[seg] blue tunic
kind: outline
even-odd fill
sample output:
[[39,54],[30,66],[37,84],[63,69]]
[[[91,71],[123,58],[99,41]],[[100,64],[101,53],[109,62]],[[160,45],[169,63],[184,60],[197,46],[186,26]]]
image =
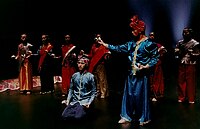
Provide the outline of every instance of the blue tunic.
[[[125,84],[122,102],[121,112],[120,116],[127,121],[131,121],[133,120],[133,116],[142,124],[151,120],[150,112],[149,97],[149,87],[150,89],[149,80],[149,75],[151,74],[151,70],[156,63],[157,63],[159,55],[156,44],[148,39],[146,39],[140,43],[140,45],[137,51],[137,53],[135,52],[136,44],[134,41],[127,42],[126,44],[113,46],[109,44],[108,47],[111,50],[118,52],[123,52],[128,54],[128,64],[129,62],[128,75]],[[135,75],[134,73],[133,75],[134,71],[132,67],[134,61],[134,65],[138,66],[138,64],[145,65],[147,64],[151,67],[149,69],[137,70]],[[135,53],[135,60],[134,60],[133,60],[134,56]]]
[[71,80],[70,87],[67,99],[70,103],[68,104],[72,105],[78,102],[81,104],[79,105],[90,105],[93,101],[96,95],[96,87],[94,79],[94,75],[88,72],[82,72],[84,73],[77,72],[73,74]]

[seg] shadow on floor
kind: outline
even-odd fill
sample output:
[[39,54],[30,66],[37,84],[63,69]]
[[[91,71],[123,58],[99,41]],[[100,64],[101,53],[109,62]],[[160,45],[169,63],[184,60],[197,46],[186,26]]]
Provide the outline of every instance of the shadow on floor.
[[65,107],[61,102],[66,97],[62,97],[60,88],[60,84],[56,84],[55,87],[56,88],[55,93],[51,94],[39,95],[40,87],[35,87],[31,95],[20,94],[18,90],[13,90],[15,91],[8,90],[4,92],[0,93],[0,111],[1,109],[0,120],[1,124],[0,125],[2,129],[196,129],[200,127],[200,106],[198,98],[195,104],[182,103],[178,103],[174,95],[170,96],[169,94],[173,88],[166,90],[168,96],[157,102],[152,102],[152,122],[145,126],[140,126],[138,127],[133,124],[121,124],[123,125],[117,123],[120,118],[119,113],[120,115],[121,102],[122,96],[122,92],[118,92],[110,89],[110,96],[104,99],[96,99],[94,105],[94,109],[91,114],[89,118],[82,121],[65,121],[61,119],[61,114]]

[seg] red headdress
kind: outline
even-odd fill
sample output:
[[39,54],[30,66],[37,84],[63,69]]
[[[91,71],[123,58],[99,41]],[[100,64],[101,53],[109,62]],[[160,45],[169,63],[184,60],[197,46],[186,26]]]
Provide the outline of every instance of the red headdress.
[[134,30],[138,30],[138,32],[140,32],[144,31],[146,27],[144,21],[140,20],[139,20],[137,15],[135,15],[129,20],[131,20],[130,27]]

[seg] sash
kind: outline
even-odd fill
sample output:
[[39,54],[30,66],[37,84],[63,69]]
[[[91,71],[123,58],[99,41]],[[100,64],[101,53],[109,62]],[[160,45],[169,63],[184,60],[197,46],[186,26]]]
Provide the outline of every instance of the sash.
[[38,67],[39,70],[42,65],[47,54],[53,47],[49,42],[47,47],[43,46],[40,51],[40,57]]
[[109,50],[105,47],[102,45],[101,45],[92,57],[91,61],[90,62],[88,71],[92,73],[94,69],[94,68],[96,65],[100,60],[106,53],[109,53]]
[[69,54],[76,46],[72,46],[66,53],[63,58],[62,63],[63,66],[64,64],[64,62],[66,58]]

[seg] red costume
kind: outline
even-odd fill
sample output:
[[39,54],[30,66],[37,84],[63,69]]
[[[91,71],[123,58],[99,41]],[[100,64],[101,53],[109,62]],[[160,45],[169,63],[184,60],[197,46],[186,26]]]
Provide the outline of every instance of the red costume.
[[40,74],[41,88],[41,92],[39,93],[43,94],[48,93],[53,93],[54,91],[54,80],[53,76],[54,78],[53,71],[53,58],[52,53],[53,45],[52,47],[51,43],[46,43],[48,44],[44,44],[40,47],[39,52],[40,57],[39,61],[38,68]]
[[61,49],[62,49],[62,55],[63,59],[62,64],[62,92],[63,94],[67,94],[68,90],[70,86],[70,82],[72,74],[75,73],[76,70],[74,66],[74,61],[76,57],[77,56],[73,53],[69,53],[76,47],[72,44],[67,44],[69,45],[63,45]]
[[[88,71],[91,72],[93,72],[94,68],[104,56],[105,54],[109,53],[109,50],[103,46],[101,45],[100,47],[96,47],[96,45],[95,43],[92,47],[91,51],[89,56],[92,58],[90,62],[89,69]],[[105,62],[100,62],[103,63]]]
[[49,42],[48,45],[43,45],[39,52],[40,56],[38,67],[39,71],[40,70],[44,61],[47,54],[47,53],[51,51],[53,47]]
[[151,79],[151,89],[153,96],[154,99],[155,97],[154,102],[155,100],[156,99],[164,96],[164,79],[162,65],[162,61],[163,55],[166,51],[166,50],[162,45],[157,43],[158,49],[160,56],[160,57],[156,65],[155,66],[154,72],[153,75],[152,74],[150,81]]
[[110,52],[106,47],[102,46],[104,45],[98,46],[100,45],[96,43],[95,42],[92,46],[89,56],[91,59],[89,66],[89,70],[88,71],[94,74],[95,78],[97,82],[97,92],[100,97],[103,98],[107,97],[109,95],[107,79],[106,72],[104,64],[105,58],[106,60],[106,55],[111,53]]
[[30,57],[32,53],[29,49],[30,45],[31,47],[32,45],[28,43],[26,45],[22,43],[21,42],[18,46],[18,53],[16,59],[18,59],[19,63],[19,81],[20,91],[21,93],[26,92],[27,92],[28,95],[33,88],[32,73],[32,65],[30,61],[29,62],[29,57]]

